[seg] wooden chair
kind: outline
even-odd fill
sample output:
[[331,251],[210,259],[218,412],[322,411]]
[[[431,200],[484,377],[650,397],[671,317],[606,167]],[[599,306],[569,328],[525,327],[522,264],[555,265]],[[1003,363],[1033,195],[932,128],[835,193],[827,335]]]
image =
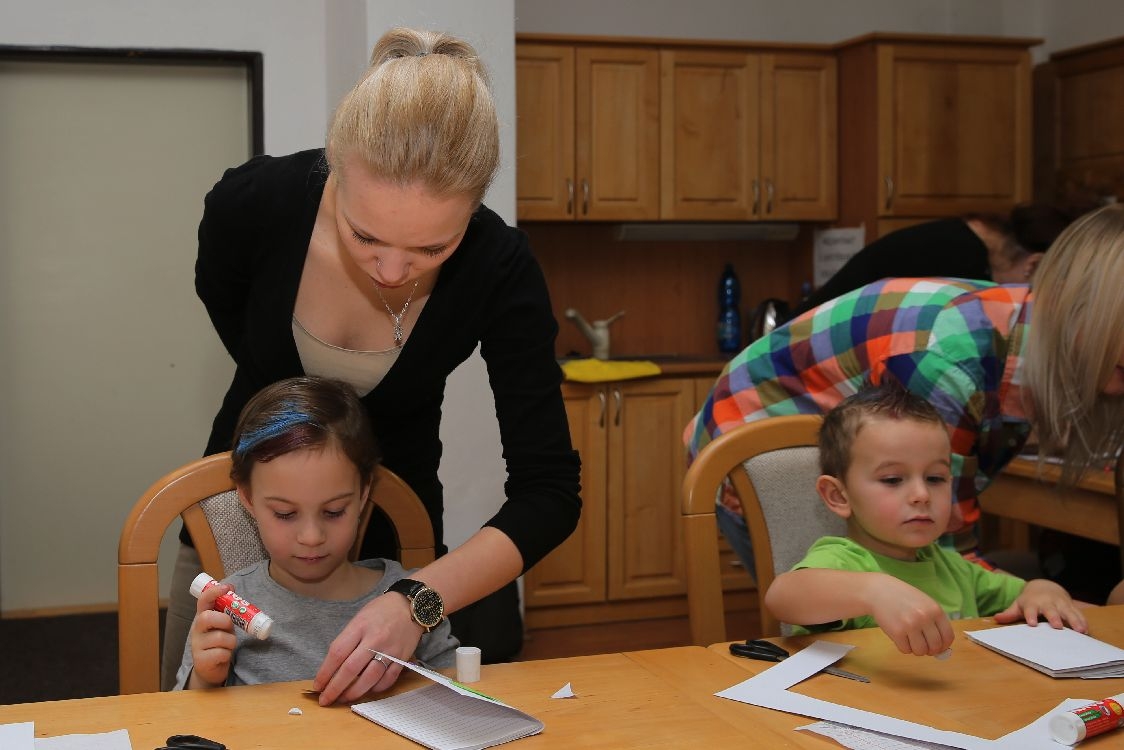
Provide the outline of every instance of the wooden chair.
[[1115,470],[1115,478],[1114,483],[1116,503],[1118,518],[1119,540],[1119,544],[1122,568],[1124,570],[1124,450],[1122,450],[1117,459]]
[[[252,519],[239,503],[230,474],[230,453],[223,453],[202,458],[173,471],[154,483],[135,504],[124,524],[118,551],[119,685],[121,694],[159,691],[160,687],[160,657],[158,557],[164,533],[177,517],[182,517],[199,553],[204,570],[217,579],[266,557]],[[394,473],[380,465],[376,471],[370,502],[366,504],[360,519],[359,534],[349,556],[353,560],[358,558],[362,537],[374,507],[378,506],[393,525],[398,543],[398,559],[408,569],[426,565],[435,558],[434,535],[428,514],[417,495]]]
[[689,469],[683,485],[682,521],[687,567],[688,610],[692,641],[699,646],[727,640],[719,561],[715,507],[716,495],[728,476],[740,498],[753,547],[762,634],[769,637],[788,631],[764,608],[763,597],[778,572],[784,572],[801,559],[814,541],[822,535],[846,535],[845,522],[826,509],[814,488],[819,469],[817,438],[822,418],[817,415],[797,415],[770,418],[745,424],[724,434],[705,446]]

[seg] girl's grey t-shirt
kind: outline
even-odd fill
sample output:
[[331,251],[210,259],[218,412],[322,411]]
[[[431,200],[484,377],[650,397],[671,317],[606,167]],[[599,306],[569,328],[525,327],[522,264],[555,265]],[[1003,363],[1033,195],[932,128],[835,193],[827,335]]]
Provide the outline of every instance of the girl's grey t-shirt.
[[[374,598],[386,592],[389,586],[409,575],[397,561],[383,559],[371,559],[354,563],[363,567],[383,571],[383,576],[373,590],[361,597],[350,601],[325,601],[296,594],[283,587],[270,577],[268,572],[269,560],[263,560],[225,578],[223,582],[233,585],[235,592],[256,606],[274,620],[269,639],[262,641],[235,627],[237,643],[226,685],[236,685],[312,679],[320,668],[331,643],[359,610]],[[441,668],[455,665],[455,650],[460,644],[452,635],[447,617],[438,627],[422,636],[414,657],[430,666]],[[194,664],[188,639],[174,689],[183,689]]]

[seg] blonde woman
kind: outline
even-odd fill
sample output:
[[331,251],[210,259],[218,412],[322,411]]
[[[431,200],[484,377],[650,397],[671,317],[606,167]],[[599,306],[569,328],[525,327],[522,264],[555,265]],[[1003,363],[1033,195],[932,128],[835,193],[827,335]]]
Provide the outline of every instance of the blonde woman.
[[[522,234],[480,203],[499,162],[498,123],[485,72],[472,47],[450,35],[396,28],[378,40],[367,72],[336,108],[324,148],[281,157],[259,157],[228,171],[207,196],[199,234],[196,289],[237,369],[214,423],[206,453],[228,450],[238,413],[255,392],[274,381],[307,373],[346,380],[362,398],[384,452],[384,462],[416,491],[428,509],[441,553],[443,495],[437,472],[442,449],[438,431],[446,377],[479,346],[487,367],[497,414],[508,472],[503,506],[466,543],[419,571],[398,593],[374,599],[335,639],[315,680],[323,704],[354,700],[370,691],[390,688],[401,668],[372,658],[371,648],[409,659],[432,620],[476,604],[498,590],[507,593],[503,606],[487,609],[489,628],[466,632],[453,617],[454,631],[465,644],[483,646],[486,659],[512,656],[522,640],[513,580],[565,539],[575,527],[580,513],[579,460],[571,445],[554,350],[557,329],[543,276]],[[198,561],[186,536],[173,585],[165,663],[177,661],[183,645],[181,601]],[[361,557],[392,556],[390,538],[373,539],[371,530]]]
[[[1061,453],[1065,463],[1064,481],[1071,482],[1089,467],[1108,463],[1124,443],[1124,205],[1111,205],[1081,216],[1061,233],[1039,265],[1031,287],[947,279],[888,279],[857,289],[808,312],[750,345],[729,363],[684,435],[691,460],[714,437],[739,425],[774,415],[826,412],[867,383],[879,384],[890,377],[931,402],[941,415],[950,434],[955,505],[944,542],[972,556],[975,546],[974,523],[980,516],[976,496],[1022,450],[1033,428],[1043,455]],[[749,537],[736,495],[726,492],[717,509],[719,526],[750,571],[754,570]]]

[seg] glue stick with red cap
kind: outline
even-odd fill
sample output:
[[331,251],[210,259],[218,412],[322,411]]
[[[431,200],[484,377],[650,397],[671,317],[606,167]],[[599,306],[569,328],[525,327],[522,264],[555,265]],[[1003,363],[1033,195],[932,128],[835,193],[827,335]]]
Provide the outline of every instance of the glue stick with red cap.
[[1072,745],[1083,740],[1124,726],[1124,706],[1112,697],[1066,712],[1053,715],[1049,721],[1049,728],[1053,739],[1061,744]]
[[[249,634],[261,640],[267,639],[273,623],[272,619],[255,606],[232,591],[219,596],[215,601],[214,609],[228,614],[236,624]],[[190,592],[196,599],[207,589],[220,584],[204,571],[194,579],[190,587]]]

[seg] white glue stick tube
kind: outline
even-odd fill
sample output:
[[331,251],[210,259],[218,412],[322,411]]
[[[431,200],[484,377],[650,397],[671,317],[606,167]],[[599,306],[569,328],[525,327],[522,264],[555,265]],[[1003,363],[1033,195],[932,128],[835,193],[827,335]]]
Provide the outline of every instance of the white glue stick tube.
[[456,648],[456,661],[457,681],[461,683],[472,683],[480,680],[481,650],[477,647],[463,647]]
[[[261,640],[267,639],[274,621],[252,604],[234,592],[229,592],[220,596],[215,600],[214,609],[227,614],[232,618],[233,622],[249,634]],[[190,592],[195,598],[199,598],[204,590],[220,584],[204,571],[194,579],[190,587]]]
[[1068,745],[1073,745],[1089,737],[1095,736],[1124,726],[1124,706],[1112,698],[1107,699],[1066,712],[1052,715],[1048,725],[1052,738],[1057,742]]

